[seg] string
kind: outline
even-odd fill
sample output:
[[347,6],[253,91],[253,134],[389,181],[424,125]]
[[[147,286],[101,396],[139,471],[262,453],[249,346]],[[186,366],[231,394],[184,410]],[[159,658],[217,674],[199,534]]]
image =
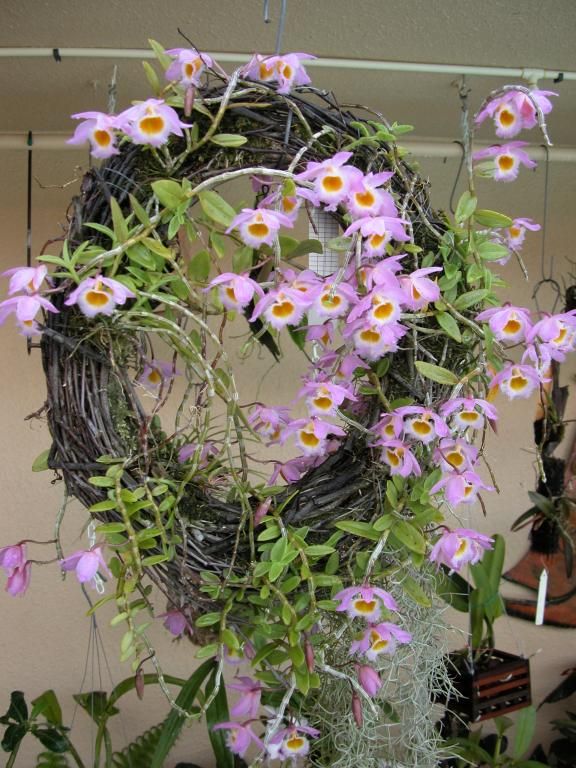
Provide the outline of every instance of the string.
[[547,144],[542,144],[546,156],[545,163],[544,192],[541,248],[540,261],[540,279],[536,284],[532,296],[536,306],[537,312],[541,311],[538,300],[538,294],[543,285],[550,285],[555,293],[555,297],[551,312],[554,313],[561,296],[561,290],[560,286],[554,277],[554,251],[552,251],[549,261],[549,270],[546,269],[546,244],[548,209],[549,183],[549,167],[550,163],[549,150]]

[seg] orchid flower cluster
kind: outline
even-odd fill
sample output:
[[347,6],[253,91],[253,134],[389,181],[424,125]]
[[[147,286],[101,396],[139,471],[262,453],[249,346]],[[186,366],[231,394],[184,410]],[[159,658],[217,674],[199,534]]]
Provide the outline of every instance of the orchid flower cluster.
[[[116,116],[91,111],[72,116],[82,120],[70,142],[90,144],[93,156],[112,159],[130,141],[150,153],[168,178],[154,182],[146,206],[131,197],[127,211],[112,201],[111,249],[89,243],[39,265],[9,270],[9,298],[0,303],[0,322],[13,313],[24,336],[43,333],[39,313],[69,312],[82,326],[141,336],[143,330],[173,344],[172,361],[143,355],[126,363],[125,378],[151,395],[151,426],[177,375],[187,376],[187,398],[178,414],[192,413],[189,430],[179,422],[171,437],[157,429],[148,449],[169,458],[159,478],[147,471],[141,488],[122,488],[123,467],[134,457],[100,457],[104,473],[90,480],[104,495],[91,512],[119,514],[97,530],[105,539],[59,560],[62,571],[74,571],[79,582],[100,585],[102,576],[129,584],[116,602],[129,623],[122,658],[141,652],[130,593],[147,568],[174,558],[185,525],[177,510],[190,482],[219,495],[240,503],[252,555],[243,574],[236,564],[222,579],[209,571],[199,573],[199,591],[221,607],[193,618],[185,605],[172,605],[158,617],[175,638],[208,628],[218,637],[199,650],[199,657],[214,657],[218,663],[252,662],[256,677],[237,676],[228,688],[241,694],[228,720],[213,727],[225,732],[229,750],[242,757],[252,745],[272,759],[291,760],[307,755],[319,732],[302,702],[320,688],[335,626],[345,651],[337,660],[351,688],[349,720],[362,727],[360,695],[376,700],[385,683],[386,665],[409,649],[414,636],[395,596],[403,591],[402,568],[459,571],[492,548],[494,540],[470,528],[447,525],[444,514],[472,504],[496,488],[484,480],[476,437],[495,425],[499,415],[493,401],[498,391],[511,399],[528,397],[548,382],[550,365],[576,348],[576,311],[550,315],[496,301],[489,261],[505,261],[539,225],[529,219],[505,217],[471,207],[454,223],[428,224],[436,242],[434,248],[414,231],[419,207],[402,186],[401,167],[389,161],[387,125],[339,143],[323,135],[313,136],[290,171],[248,168],[256,195],[255,206],[234,210],[214,188],[231,177],[213,175],[194,189],[189,179],[176,182],[177,152],[193,154],[200,145],[242,146],[234,134],[216,134],[224,110],[220,108],[203,137],[193,116],[207,121],[201,83],[212,72],[235,86],[210,57],[191,48],[161,51],[167,87]],[[286,331],[308,354],[310,365],[291,405],[256,402],[242,408],[222,345],[224,327],[235,312],[276,341]],[[284,523],[285,482],[297,489],[303,477],[360,435],[378,488],[378,509],[356,521],[337,508],[321,529]],[[343,236],[323,247],[342,251],[342,265],[326,276],[283,258],[282,241],[313,208],[339,222]],[[550,92],[510,88],[483,108],[476,121],[494,117],[498,136],[509,140],[551,110]],[[310,82],[302,63],[312,56],[295,53],[254,58],[236,74],[261,93],[282,95]],[[477,159],[493,158],[491,173],[496,180],[513,180],[520,165],[534,166],[518,141],[477,152]],[[8,593],[23,594],[30,580],[31,562],[22,543],[0,549],[0,566],[6,571]],[[266,447],[294,442],[295,457],[249,468],[244,442],[255,439]],[[301,695],[297,706],[290,694],[258,735],[262,697],[281,687]],[[185,264],[175,243],[181,230],[214,250],[201,250]],[[211,399],[218,396],[227,404],[227,427],[220,433],[210,420]],[[358,141],[375,147],[375,161],[363,171],[354,149]],[[454,371],[443,367],[449,345],[467,351]],[[223,242],[236,250],[231,271],[222,271]],[[390,369],[402,357],[417,387]],[[355,538],[349,553],[337,545],[344,533]],[[462,224],[492,227],[475,230],[474,244]],[[211,315],[222,321],[217,334],[205,320]],[[430,604],[415,586],[405,594]],[[192,528],[197,545],[204,541],[201,526]],[[49,277],[45,263],[56,264],[58,271]],[[316,160],[305,159],[318,141]],[[115,554],[106,562],[105,543]]]

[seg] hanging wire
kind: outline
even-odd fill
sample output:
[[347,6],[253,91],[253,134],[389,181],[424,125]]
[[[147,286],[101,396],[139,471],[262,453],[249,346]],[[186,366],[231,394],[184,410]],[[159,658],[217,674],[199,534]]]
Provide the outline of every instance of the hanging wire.
[[117,78],[118,68],[116,64],[114,66],[111,79],[107,89],[108,97],[108,114],[113,114],[116,112],[117,90]]
[[538,300],[538,294],[543,285],[549,285],[555,293],[555,297],[551,312],[554,313],[562,295],[561,287],[554,277],[554,250],[551,254],[547,265],[546,260],[546,242],[548,211],[549,183],[549,170],[550,160],[549,149],[546,144],[542,144],[546,156],[545,163],[544,192],[543,212],[541,249],[540,260],[540,279],[536,284],[532,296],[539,313],[541,311]]
[[[284,30],[287,11],[287,0],[281,0],[281,8],[276,37],[275,50],[276,55],[280,54],[282,39]],[[264,0],[264,22],[268,24],[271,22],[270,13],[270,0]]]
[[455,195],[462,170],[465,160],[466,155],[465,151],[465,147],[462,141],[458,141],[452,142],[456,144],[461,148],[462,152],[459,163],[455,179],[452,188],[449,200],[449,208],[451,213],[455,215],[455,210],[454,201]]
[[[27,164],[27,213],[26,246],[26,266],[31,268],[32,260],[32,188],[33,136],[32,131],[29,131],[27,138],[28,153]],[[27,352],[30,355],[32,347],[31,337],[26,337]]]

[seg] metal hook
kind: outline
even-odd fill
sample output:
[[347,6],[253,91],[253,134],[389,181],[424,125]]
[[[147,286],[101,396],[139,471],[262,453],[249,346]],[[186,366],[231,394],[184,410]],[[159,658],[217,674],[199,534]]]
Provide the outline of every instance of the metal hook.
[[[275,55],[279,55],[280,53],[286,17],[287,11],[287,0],[281,0],[281,7],[276,37],[275,50]],[[263,10],[265,23],[271,23],[270,12],[270,4],[269,0],[264,0],[264,6]]]
[[554,252],[551,254],[547,271],[545,262],[546,252],[546,238],[548,211],[549,177],[549,170],[550,160],[549,149],[546,144],[542,144],[546,155],[545,166],[544,191],[543,213],[541,251],[540,265],[541,269],[541,277],[534,287],[533,296],[537,310],[540,311],[537,297],[540,289],[543,285],[550,284],[554,289],[556,293],[556,297],[551,311],[554,312],[562,293],[561,289],[558,283],[554,278]]

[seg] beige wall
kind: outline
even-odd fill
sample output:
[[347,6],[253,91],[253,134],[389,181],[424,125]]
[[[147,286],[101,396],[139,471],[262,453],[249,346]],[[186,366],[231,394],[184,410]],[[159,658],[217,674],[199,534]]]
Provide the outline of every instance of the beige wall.
[[[19,688],[31,699],[49,687],[55,687],[65,707],[66,721],[72,717],[72,694],[80,690],[87,650],[90,623],[85,614],[88,607],[73,577],[62,582],[57,566],[34,567],[30,591],[24,599],[13,599],[0,591],[0,709],[7,704],[10,690]],[[46,425],[40,420],[23,421],[26,416],[40,407],[46,393],[37,349],[28,357],[24,340],[15,333],[10,320],[0,330],[3,367],[0,414],[3,439],[0,443],[1,513],[0,546],[25,538],[50,539],[62,491],[60,484],[51,484],[49,474],[31,474],[32,460],[50,444]],[[500,439],[491,441],[490,456],[502,493],[488,497],[488,519],[483,519],[478,506],[463,521],[486,532],[499,532],[507,536],[508,564],[513,564],[526,548],[526,534],[509,534],[510,523],[528,506],[527,491],[535,487],[531,429],[535,402],[501,403]],[[543,627],[505,618],[497,626],[498,644],[505,649],[531,656],[536,702],[557,683],[562,670],[574,664],[575,631]],[[0,269],[24,263],[25,221],[25,154],[2,152],[3,183],[0,192]],[[573,167],[554,165],[551,169],[551,185],[548,257],[555,252],[558,274],[568,272],[566,257],[572,253],[571,233],[576,174]],[[542,220],[542,170],[524,175],[517,185],[481,185],[482,206]],[[35,254],[46,239],[60,234],[65,209],[75,186],[63,190],[34,188],[34,250]],[[126,697],[117,729],[119,746],[164,717],[168,707],[159,692],[149,689],[143,702]],[[35,155],[35,173],[44,185],[62,184],[74,177],[74,165],[87,163],[85,152],[55,152]],[[195,666],[193,650],[184,643],[172,643],[158,626],[151,633],[165,671],[187,677]],[[210,768],[212,762],[203,726],[194,726],[185,732],[167,766],[185,758]],[[278,404],[292,399],[299,383],[293,366],[268,372],[260,397]],[[128,666],[117,662],[120,630],[108,627],[109,613],[103,610],[98,619],[114,683],[131,673]],[[424,170],[433,177],[435,205],[445,207],[457,164],[437,161],[423,162]],[[67,552],[86,545],[80,533],[87,516],[78,504],[72,504],[66,516],[64,530]],[[505,298],[530,307],[532,286],[525,283],[513,262],[504,271],[511,287]],[[87,716],[78,712],[72,734],[87,756],[92,733]],[[253,399],[256,376],[252,361],[241,367],[238,379],[245,401]],[[539,238],[528,236],[527,259],[533,281],[538,274]],[[101,684],[89,661],[85,689],[111,686],[103,668]],[[30,550],[39,559],[51,557],[50,548],[36,547]],[[540,712],[543,723],[562,710],[548,707]],[[24,751],[19,764],[31,765],[35,750]],[[562,369],[565,381],[573,381],[574,362]],[[568,408],[574,419],[576,397],[572,395]],[[265,359],[258,368],[263,373],[269,365]],[[504,591],[509,595],[514,590],[506,584]],[[522,203],[513,200],[519,193]]]

